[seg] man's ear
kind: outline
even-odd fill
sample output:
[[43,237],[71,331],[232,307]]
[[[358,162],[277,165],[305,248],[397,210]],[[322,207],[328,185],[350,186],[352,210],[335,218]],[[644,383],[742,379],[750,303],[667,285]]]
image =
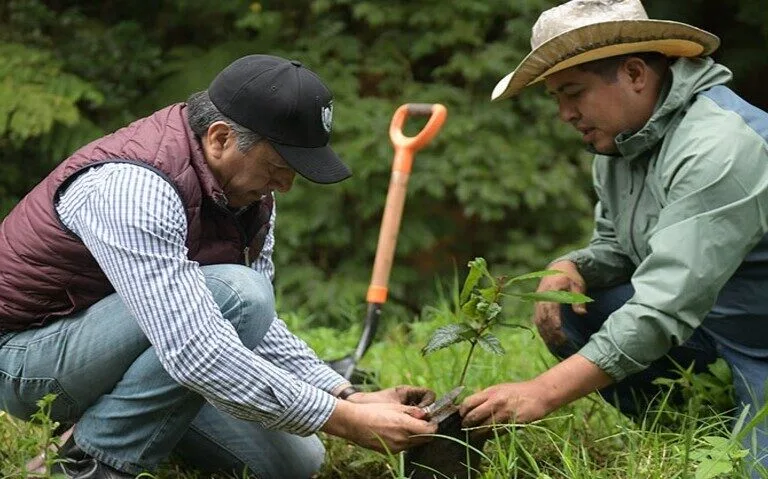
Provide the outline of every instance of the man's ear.
[[636,57],[628,57],[622,65],[621,68],[624,74],[626,74],[629,79],[634,91],[640,92],[648,86],[649,82],[649,75],[651,71],[650,67],[641,59]]
[[232,132],[229,126],[224,121],[217,121],[210,125],[203,139],[204,148],[206,153],[207,154],[214,158],[220,158],[227,145],[227,142],[232,140]]

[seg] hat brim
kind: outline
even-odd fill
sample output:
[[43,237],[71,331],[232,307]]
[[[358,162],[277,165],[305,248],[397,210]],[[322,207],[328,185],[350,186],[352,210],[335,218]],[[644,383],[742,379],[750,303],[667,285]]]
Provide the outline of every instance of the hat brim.
[[314,148],[306,148],[287,145],[271,142],[272,145],[285,161],[301,175],[312,182],[322,184],[330,184],[339,182],[349,178],[352,174],[351,170],[343,163],[330,146],[326,146]]
[[718,48],[720,41],[717,36],[699,28],[679,22],[660,20],[629,20],[596,23],[568,31],[545,42],[528,54],[515,70],[498,82],[491,95],[493,101],[511,97],[524,88],[540,81],[552,74],[574,66],[596,60],[630,53],[649,52],[659,52],[671,57],[693,57],[709,55]]

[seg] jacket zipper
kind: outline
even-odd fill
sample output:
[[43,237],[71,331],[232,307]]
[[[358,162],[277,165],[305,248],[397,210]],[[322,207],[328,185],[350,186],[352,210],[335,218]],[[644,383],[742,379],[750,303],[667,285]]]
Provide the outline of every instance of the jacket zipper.
[[[630,243],[639,262],[641,258],[636,242],[634,231],[635,231],[634,224],[636,215],[640,201],[645,185],[645,173],[641,176],[641,181],[637,196],[633,204],[629,225],[629,233]],[[630,195],[632,195],[634,191],[634,172],[633,174],[630,189]],[[633,164],[632,170],[635,169]]]

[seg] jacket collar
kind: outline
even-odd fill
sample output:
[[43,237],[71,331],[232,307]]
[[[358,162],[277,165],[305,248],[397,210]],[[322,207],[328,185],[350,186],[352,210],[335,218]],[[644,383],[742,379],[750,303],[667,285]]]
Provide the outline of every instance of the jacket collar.
[[663,86],[651,117],[638,132],[623,132],[616,137],[615,142],[619,152],[618,156],[631,160],[644,155],[655,147],[686,111],[688,107],[697,94],[715,86],[728,82],[732,77],[730,70],[708,58],[682,58],[675,61],[670,67],[668,77]]

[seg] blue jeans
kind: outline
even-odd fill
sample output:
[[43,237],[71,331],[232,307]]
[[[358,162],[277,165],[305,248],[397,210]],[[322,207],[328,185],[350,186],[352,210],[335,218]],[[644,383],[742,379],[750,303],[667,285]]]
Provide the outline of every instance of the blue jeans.
[[[754,345],[746,346],[735,340],[743,331],[734,330],[733,334],[728,334],[726,323],[720,319],[706,318],[703,323],[685,343],[670,350],[667,356],[656,361],[643,371],[629,376],[622,381],[598,391],[602,396],[626,415],[636,419],[642,417],[650,399],[662,392],[662,387],[651,383],[654,379],[662,377],[673,378],[680,377],[676,370],[675,363],[683,367],[693,366],[695,372],[705,372],[709,364],[721,356],[728,363],[732,371],[734,389],[739,405],[739,413],[748,404],[750,420],[765,404],[765,385],[768,378],[768,337],[764,338],[765,348]],[[549,348],[552,353],[562,359],[576,353],[602,325],[611,313],[621,307],[635,293],[631,284],[625,284],[616,287],[586,292],[595,301],[587,304],[587,315],[576,315],[568,304],[561,307],[563,331],[568,339],[565,344]],[[764,466],[768,468],[768,423],[763,422],[745,438],[744,444]],[[740,329],[745,326],[744,320],[758,321],[765,322],[768,318],[734,318],[733,326]],[[716,325],[716,331],[709,327],[710,323]]]
[[[89,308],[40,328],[16,333],[0,348],[0,407],[12,415],[26,419],[37,410],[36,401],[50,392],[57,395],[52,407],[52,419],[62,422],[77,422],[74,434],[76,443],[86,452],[112,467],[131,473],[152,470],[174,452],[191,466],[207,471],[242,472],[244,468],[261,478],[307,478],[319,469],[324,457],[324,447],[316,435],[304,438],[282,432],[267,430],[255,423],[237,419],[214,408],[199,395],[175,382],[163,368],[154,349],[117,294],[112,294]],[[262,340],[275,315],[272,285],[266,277],[244,266],[215,265],[202,267],[207,285],[225,318],[233,324],[243,344],[252,349]]]

